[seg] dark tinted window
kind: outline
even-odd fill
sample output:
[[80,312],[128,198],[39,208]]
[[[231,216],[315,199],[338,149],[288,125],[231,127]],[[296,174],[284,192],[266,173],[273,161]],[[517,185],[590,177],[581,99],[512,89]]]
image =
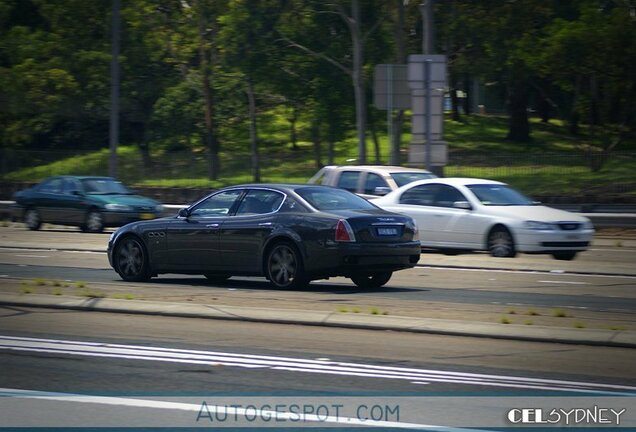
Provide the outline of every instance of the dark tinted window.
[[365,184],[364,193],[367,194],[375,194],[375,189],[378,187],[389,187],[386,181],[380,176],[374,173],[367,173]]
[[426,185],[421,185],[413,187],[402,194],[400,198],[400,203],[414,205],[431,206],[435,205],[435,197],[438,190],[438,184],[428,184]]
[[91,178],[89,179],[82,179],[81,182],[83,186],[84,190],[87,194],[130,194],[131,192],[127,190],[125,186],[120,182],[113,179],[107,178]]
[[232,207],[243,191],[241,188],[237,190],[233,190],[221,192],[211,196],[197,205],[191,212],[191,216],[221,216],[228,215]]
[[71,178],[67,178],[64,183],[64,193],[69,194],[73,193],[75,191],[82,191],[82,187],[80,183],[80,182],[75,179]]
[[533,202],[527,197],[507,185],[499,184],[479,184],[475,185],[466,185],[483,205],[496,206],[533,205]]
[[278,210],[283,199],[284,199],[284,195],[279,192],[264,190],[250,190],[243,199],[240,204],[236,214],[239,215],[253,215],[270,213]]
[[435,204],[436,206],[445,207],[452,207],[454,202],[459,201],[467,201],[463,194],[458,190],[454,187],[446,185],[439,185],[438,191],[436,195]]
[[296,192],[313,207],[319,210],[333,210],[356,209],[374,209],[376,207],[364,199],[354,194],[347,191],[331,188],[307,188],[298,188]]
[[437,177],[433,173],[410,172],[401,172],[399,173],[392,173],[391,176],[396,183],[398,187],[400,187],[406,184],[419,180],[423,180]]
[[337,186],[343,189],[345,189],[351,192],[357,192],[358,183],[360,172],[356,171],[345,171],[340,174]]
[[63,179],[59,178],[55,178],[46,181],[38,187],[38,191],[46,193],[62,193],[63,189]]

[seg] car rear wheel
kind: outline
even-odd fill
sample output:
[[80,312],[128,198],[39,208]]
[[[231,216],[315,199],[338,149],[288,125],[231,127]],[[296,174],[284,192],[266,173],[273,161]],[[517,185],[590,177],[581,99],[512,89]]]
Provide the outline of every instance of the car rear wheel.
[[503,227],[498,227],[491,231],[488,237],[488,249],[492,257],[512,257],[516,256],[516,252],[514,242],[511,234],[509,230]]
[[33,209],[29,209],[25,212],[24,219],[26,227],[30,230],[38,230],[40,227],[42,222],[39,214],[37,210]]
[[146,281],[151,278],[151,274],[145,247],[139,240],[133,237],[128,237],[121,240],[116,247],[113,260],[115,269],[120,276],[126,281]]
[[362,274],[351,276],[351,280],[360,288],[366,289],[375,288],[380,288],[388,282],[392,276],[392,272],[374,272],[370,273]]
[[266,275],[272,284],[278,288],[298,288],[306,285],[308,281],[305,277],[302,263],[300,255],[296,248],[292,244],[285,242],[275,244],[269,251],[266,260]]
[[555,259],[558,260],[564,260],[568,261],[572,260],[576,257],[577,253],[576,251],[566,251],[564,252],[556,252],[552,254]]
[[98,233],[103,231],[104,226],[103,217],[101,213],[95,210],[92,210],[87,213],[85,220],[84,226],[82,227],[84,231],[94,233]]

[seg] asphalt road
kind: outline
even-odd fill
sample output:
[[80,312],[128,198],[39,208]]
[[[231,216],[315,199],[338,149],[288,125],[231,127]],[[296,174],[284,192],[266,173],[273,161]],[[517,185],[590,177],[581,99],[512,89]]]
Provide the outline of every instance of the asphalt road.
[[[494,425],[506,411],[502,411],[508,398],[559,396],[589,397],[601,402],[602,397],[636,394],[636,371],[633,367],[633,349],[573,346],[513,341],[481,340],[477,343],[471,338],[336,329],[160,317],[154,317],[5,307],[0,309],[0,386],[15,397],[16,390],[44,393],[50,399],[37,405],[38,411],[29,413],[32,422],[46,414],[49,421],[71,421],[57,418],[60,412],[81,411],[85,404],[102,404],[101,410],[120,417],[121,422],[153,421],[166,415],[162,409],[150,416],[142,410],[126,410],[126,398],[134,398],[140,405],[164,396],[174,403],[196,394],[195,404],[203,399],[240,401],[248,395],[270,402],[282,396],[311,401],[322,396],[352,396],[364,402],[370,396],[386,403],[393,396],[400,396],[403,404],[415,396],[474,395],[497,398],[498,403],[484,412],[481,398],[474,399],[475,406],[464,406],[464,413],[483,416]],[[69,394],[111,397],[108,401],[65,400]],[[0,412],[16,402],[15,398],[0,398]],[[100,423],[101,417],[78,417],[71,420]],[[195,416],[191,414],[182,420],[195,427]],[[20,418],[12,413],[5,422]],[[439,407],[449,406],[447,398]]]
[[[214,413],[229,403],[245,406],[245,398],[255,398],[257,406],[281,404],[283,425],[259,418],[252,424],[250,411],[239,410],[240,426],[306,426],[296,421],[290,405],[297,402],[313,411],[307,418],[309,423],[343,427],[357,425],[393,429],[407,426],[425,430],[441,430],[440,426],[509,427],[506,415],[518,407],[593,406],[630,409],[622,424],[636,427],[636,373],[633,349],[374,331],[103,313],[1,306],[0,312],[0,396],[0,426],[136,426],[211,427],[208,411],[201,411],[202,400],[209,401]],[[346,303],[382,304],[395,301],[412,306],[462,304],[478,311],[483,306],[547,307],[604,312],[604,316],[632,320],[636,309],[636,247],[613,240],[601,242],[572,262],[559,262],[547,257],[522,255],[516,259],[495,260],[481,253],[451,256],[425,252],[419,267],[398,273],[383,290],[361,291],[345,278],[318,281],[302,291],[276,291],[260,278],[234,278],[224,284],[213,284],[201,277],[164,275],[147,284],[125,284],[108,266],[103,250],[108,235],[85,235],[67,230],[29,232],[13,227],[0,229],[0,279],[83,281],[117,292],[133,291],[148,299],[216,299],[236,301],[255,299],[263,305],[282,303],[286,298],[317,307]],[[344,406],[381,406],[375,422],[361,419],[356,409],[323,420],[315,410],[325,399]],[[401,407],[402,418],[395,419],[395,408]]]

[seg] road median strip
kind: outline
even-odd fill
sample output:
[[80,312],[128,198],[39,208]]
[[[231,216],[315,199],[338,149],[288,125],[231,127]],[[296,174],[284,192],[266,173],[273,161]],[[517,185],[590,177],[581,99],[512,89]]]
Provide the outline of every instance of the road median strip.
[[234,320],[280,324],[310,325],[373,330],[398,331],[456,336],[479,337],[557,343],[636,348],[636,332],[595,329],[584,329],[536,326],[510,325],[503,326],[495,323],[475,322],[430,318],[357,314],[342,314],[326,311],[316,311],[296,309],[283,309],[217,305],[158,302],[142,300],[127,300],[104,298],[83,298],[67,296],[41,295],[22,295],[2,293],[0,297],[0,304],[6,306],[50,308],[74,310],[209,319]]

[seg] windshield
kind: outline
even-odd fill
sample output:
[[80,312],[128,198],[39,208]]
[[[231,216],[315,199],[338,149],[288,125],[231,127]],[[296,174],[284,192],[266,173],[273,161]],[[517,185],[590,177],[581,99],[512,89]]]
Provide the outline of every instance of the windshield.
[[82,179],[81,182],[84,188],[84,191],[89,194],[132,194],[122,183],[113,179],[101,178],[95,178],[91,179]]
[[306,187],[297,189],[295,191],[313,207],[319,210],[347,210],[352,209],[359,210],[372,209],[377,208],[364,199],[348,191],[339,189],[323,187]]
[[519,192],[506,185],[500,184],[478,184],[476,185],[467,185],[467,188],[471,190],[477,198],[483,205],[490,206],[521,206],[534,205],[533,201]]
[[399,188],[404,185],[415,181],[428,179],[437,177],[433,173],[411,172],[401,172],[399,173],[394,173],[390,174],[396,183]]

